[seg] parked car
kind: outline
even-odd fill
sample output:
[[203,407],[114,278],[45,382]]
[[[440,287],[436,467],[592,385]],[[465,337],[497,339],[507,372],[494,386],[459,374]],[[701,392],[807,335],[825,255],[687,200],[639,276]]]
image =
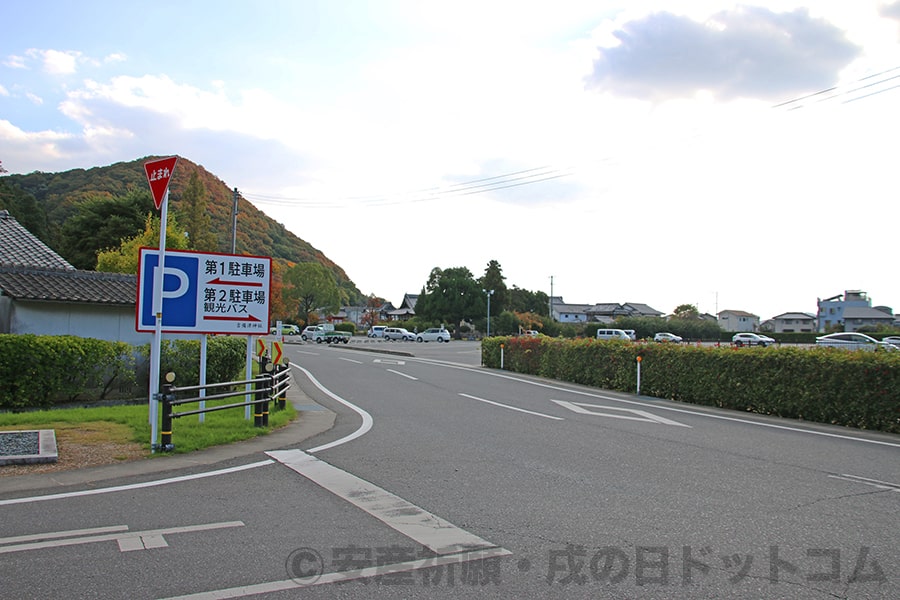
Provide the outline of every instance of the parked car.
[[387,340],[415,341],[415,335],[404,328],[386,327],[383,333],[383,337]]
[[534,330],[524,330],[521,335],[526,336],[536,337],[540,335],[538,331]]
[[882,350],[897,351],[898,347],[890,343],[883,340],[879,341],[865,334],[856,332],[845,332],[841,333],[835,333],[822,336],[816,338],[816,342],[817,346],[842,348],[849,350]]
[[741,347],[745,345],[750,346],[755,346],[753,345],[764,347],[775,344],[776,342],[773,338],[759,334],[747,332],[742,332],[734,335],[731,342],[736,346]]
[[[298,326],[291,324],[282,324],[281,335],[287,335],[289,336],[300,335],[300,330]],[[277,327],[271,327],[270,331],[270,335],[278,335]]]
[[884,342],[889,343],[900,348],[900,336],[888,336],[883,338],[881,341]]
[[421,343],[422,342],[437,341],[438,343],[449,342],[451,338],[448,330],[441,328],[429,328],[424,331],[417,334],[416,337],[416,341]]
[[681,343],[684,339],[682,337],[668,332],[660,332],[654,335],[654,342],[666,342]]
[[367,337],[372,338],[384,338],[384,331],[386,328],[386,326],[373,326],[369,328],[367,333]]
[[635,330],[629,329],[624,329],[625,333],[628,335],[631,340],[635,341],[636,339],[636,334]]
[[631,341],[632,339],[626,331],[621,329],[598,329],[596,333],[596,338],[602,340],[613,340],[615,339],[627,341]]

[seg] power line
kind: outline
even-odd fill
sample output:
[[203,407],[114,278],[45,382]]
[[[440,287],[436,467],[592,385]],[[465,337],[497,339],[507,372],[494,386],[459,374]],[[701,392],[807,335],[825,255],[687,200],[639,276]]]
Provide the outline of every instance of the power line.
[[447,185],[391,194],[366,196],[352,196],[330,201],[292,197],[243,193],[243,197],[261,204],[313,208],[321,208],[352,204],[377,207],[440,200],[452,197],[477,194],[534,184],[569,176],[575,172],[573,168],[559,169],[548,166],[542,166]]
[[[876,78],[881,78],[876,81],[841,91],[815,100],[816,103],[823,102],[858,92],[900,78],[900,74],[887,77],[882,77],[900,69],[900,65],[860,78],[848,84],[841,86],[834,86],[773,105],[772,108],[780,108],[790,106],[789,110],[795,110],[803,108],[807,105],[804,101],[848,87]],[[848,103],[895,89],[900,86],[894,85],[854,98],[850,98],[842,103]],[[789,105],[798,104],[795,106]]]

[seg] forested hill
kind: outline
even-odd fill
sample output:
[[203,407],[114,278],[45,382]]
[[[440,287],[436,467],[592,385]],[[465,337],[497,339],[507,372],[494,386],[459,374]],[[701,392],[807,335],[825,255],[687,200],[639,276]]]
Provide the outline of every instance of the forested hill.
[[[132,190],[149,190],[143,163],[160,157],[146,157],[129,162],[121,162],[107,166],[53,173],[35,172],[23,175],[7,175],[0,178],[6,188],[0,198],[0,208],[9,208],[11,214],[45,243],[66,258],[59,238],[63,222],[78,212],[78,205],[88,199],[99,197],[122,197]],[[333,272],[339,287],[345,291],[350,302],[361,301],[362,295],[343,270],[320,251],[295,235],[242,198],[239,198],[235,252],[270,257],[284,263],[319,262]],[[217,236],[219,252],[231,253],[233,192],[223,181],[202,167],[180,156],[169,186],[169,209],[177,218],[182,208],[180,201],[192,174],[196,172],[206,190],[208,198],[207,206],[212,232]]]

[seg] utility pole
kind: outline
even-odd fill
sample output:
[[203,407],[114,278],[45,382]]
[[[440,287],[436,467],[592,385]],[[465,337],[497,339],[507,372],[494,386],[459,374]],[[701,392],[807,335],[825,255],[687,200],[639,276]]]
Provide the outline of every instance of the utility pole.
[[550,278],[551,290],[549,301],[549,316],[552,321],[553,319],[553,277],[551,274]]
[[235,187],[233,191],[233,199],[232,222],[232,238],[231,253],[234,254],[236,253],[236,231],[237,223],[238,203],[239,193],[237,188]]

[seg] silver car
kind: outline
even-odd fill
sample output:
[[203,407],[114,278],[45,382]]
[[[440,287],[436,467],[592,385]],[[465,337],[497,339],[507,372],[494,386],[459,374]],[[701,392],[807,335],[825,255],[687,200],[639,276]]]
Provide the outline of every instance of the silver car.
[[416,341],[421,343],[422,342],[437,341],[438,343],[449,342],[451,338],[448,330],[441,328],[429,328],[424,331],[417,334],[416,337]]
[[407,341],[411,341],[415,340],[415,335],[404,328],[386,327],[384,330],[383,335],[384,339],[393,341],[398,340]]
[[747,332],[743,332],[733,335],[732,342],[736,347],[749,346],[759,346],[764,347],[775,344],[776,342],[773,338],[759,334]]
[[856,332],[843,332],[825,335],[816,338],[816,342],[817,346],[830,347],[835,347],[850,350],[880,350],[897,351],[898,347],[888,342],[883,341],[879,341],[865,334]]

